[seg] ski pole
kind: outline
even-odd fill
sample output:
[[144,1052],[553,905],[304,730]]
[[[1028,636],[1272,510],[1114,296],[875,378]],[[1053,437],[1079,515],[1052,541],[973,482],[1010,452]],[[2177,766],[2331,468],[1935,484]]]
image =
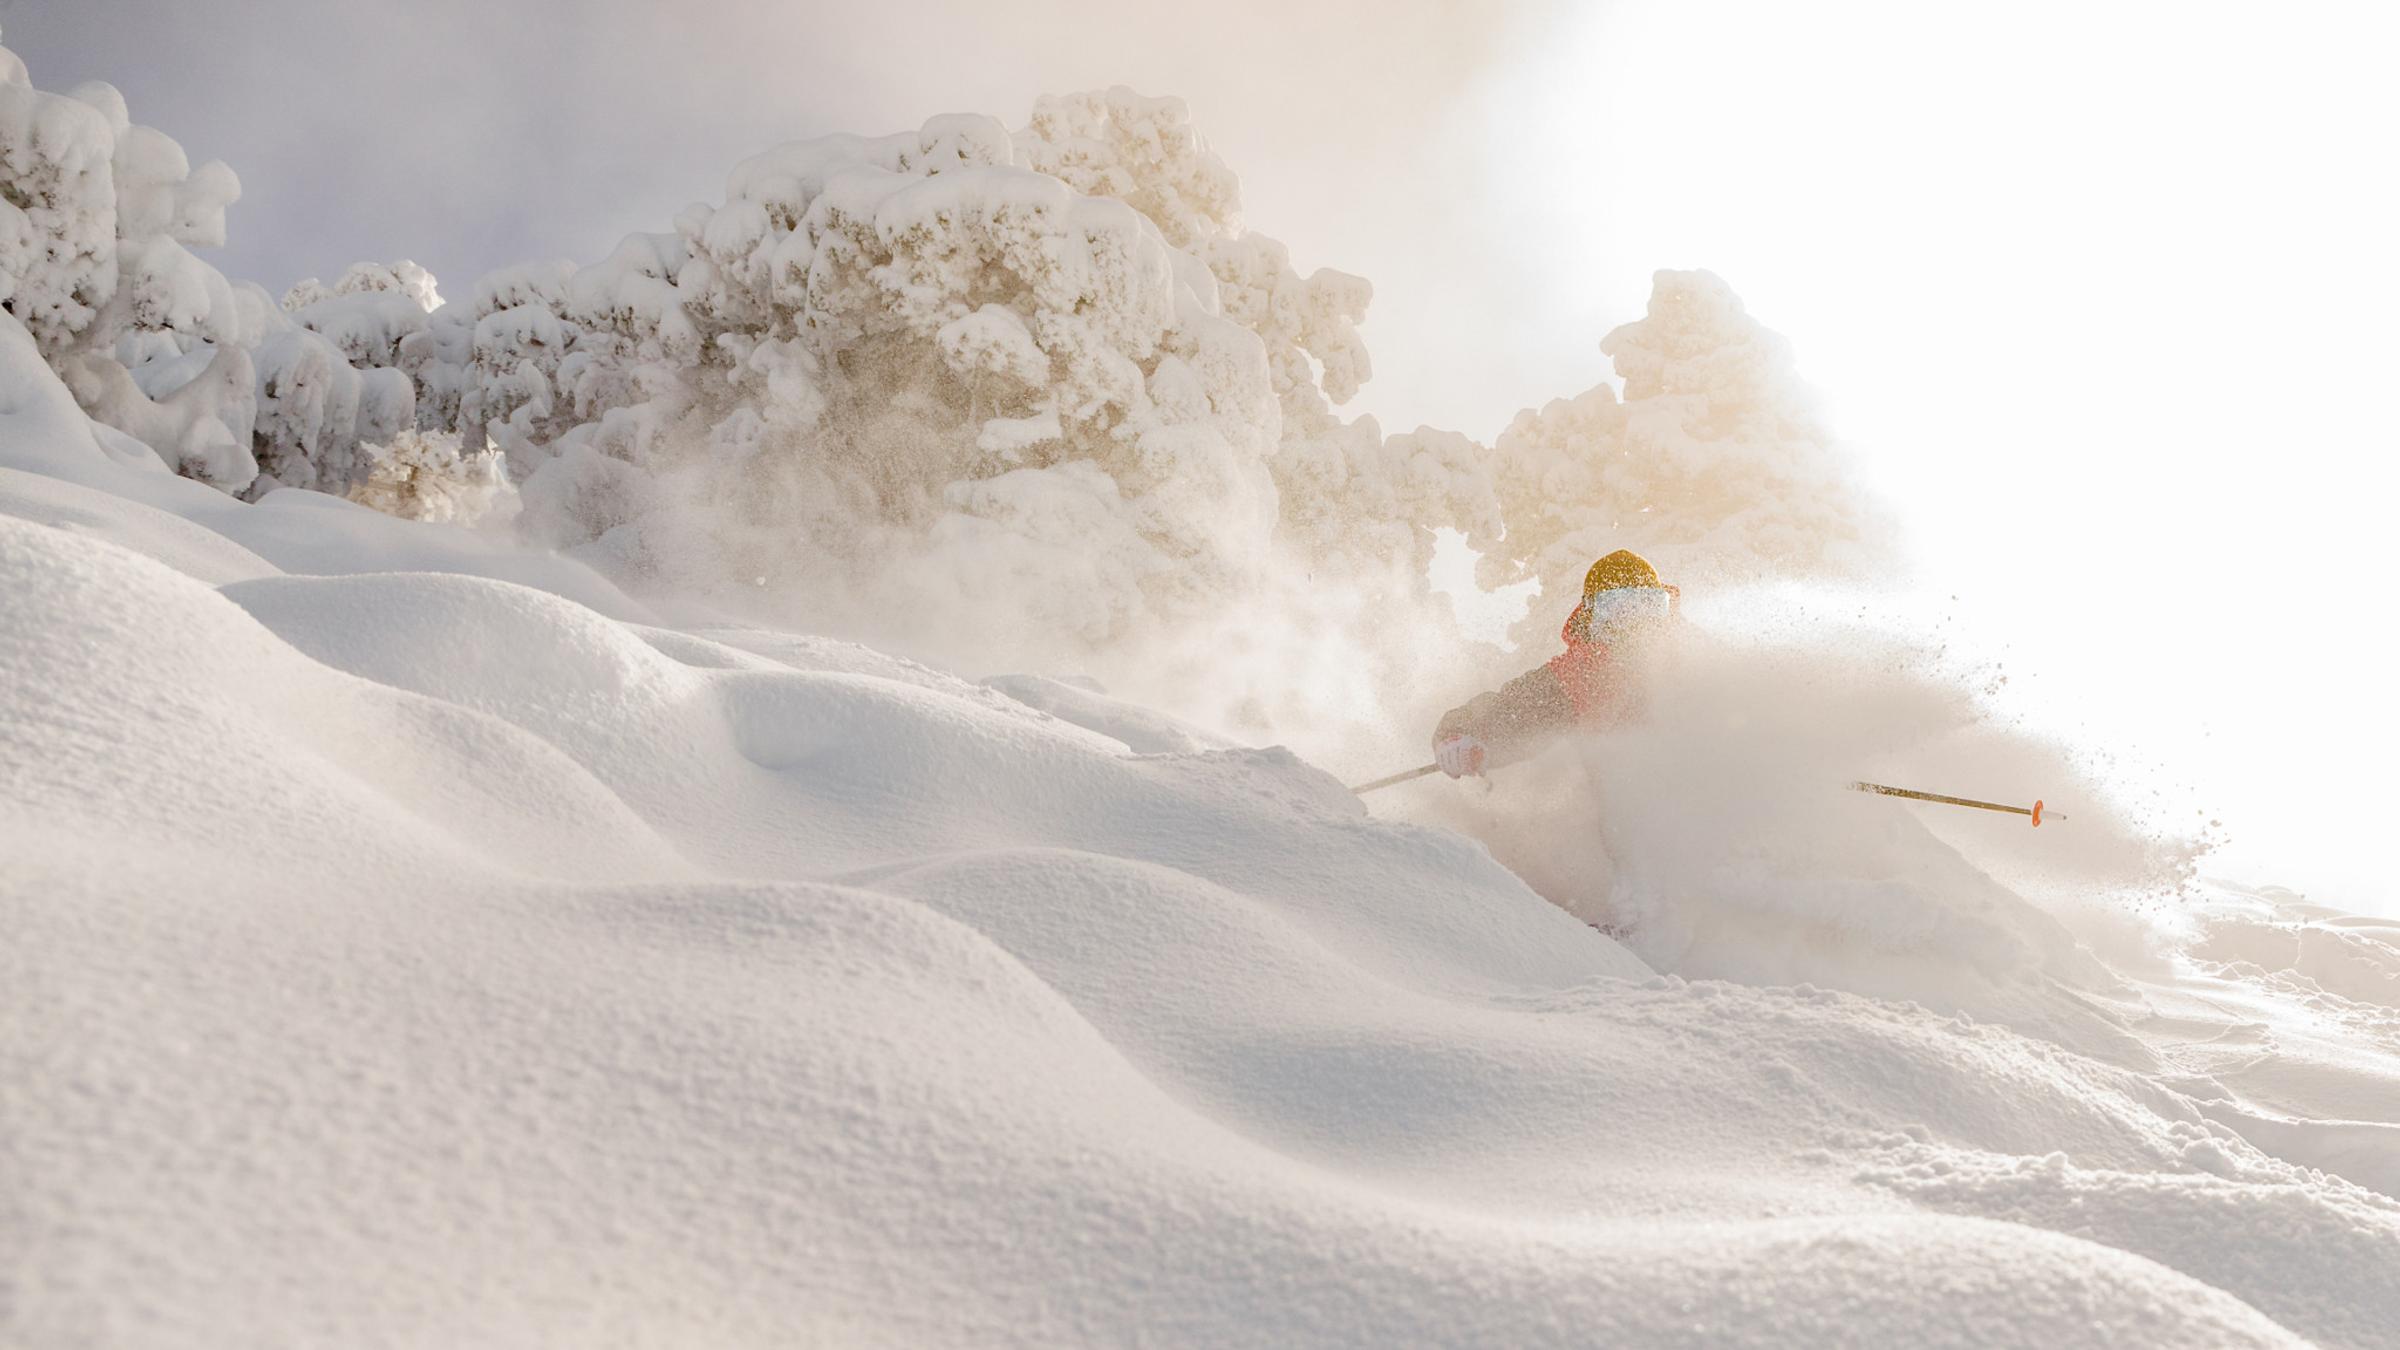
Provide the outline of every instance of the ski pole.
[[[1952,796],[1862,781],[1855,781],[1846,785],[1849,789],[1865,793],[2028,816],[2036,828],[2046,820],[2065,820],[2064,814],[2049,811],[2042,800],[2037,799],[2030,808]],[[1361,795],[1438,772],[1439,765],[1431,763],[1352,787],[1351,792]]]
[[1438,771],[1439,765],[1435,763],[1429,763],[1413,769],[1398,773],[1360,785],[1355,786],[1350,789],[1354,794],[1363,794],[1424,776]]
[[2036,799],[2030,808],[1932,793],[1855,780],[1846,786],[1853,790],[1871,794],[2029,816],[2033,826],[2038,827],[2047,819],[2064,820],[2064,815],[2047,813],[2043,800]]

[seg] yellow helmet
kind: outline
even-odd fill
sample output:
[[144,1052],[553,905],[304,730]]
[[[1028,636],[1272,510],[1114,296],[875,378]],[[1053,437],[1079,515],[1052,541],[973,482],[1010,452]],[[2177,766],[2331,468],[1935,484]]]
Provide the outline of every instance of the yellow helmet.
[[1620,549],[1597,560],[1587,572],[1583,588],[1583,597],[1587,600],[1600,591],[1634,587],[1660,588],[1661,582],[1655,569],[1648,561],[1632,551]]

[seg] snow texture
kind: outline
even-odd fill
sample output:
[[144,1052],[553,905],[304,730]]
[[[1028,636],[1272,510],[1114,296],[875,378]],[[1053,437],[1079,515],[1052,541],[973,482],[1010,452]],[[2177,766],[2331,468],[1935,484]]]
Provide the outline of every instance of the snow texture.
[[1447,831],[1371,819],[1337,781],[1283,750],[1242,748],[1075,682],[1020,676],[977,685],[852,644],[756,629],[664,626],[578,567],[296,491],[247,505],[185,480],[86,418],[12,318],[0,333],[0,901],[0,1006],[11,1104],[1,1141],[10,1343],[1394,1344],[2381,1346],[2400,1311],[2400,1201],[2391,1198],[2400,952],[2392,931],[2269,896],[2222,895],[2175,954],[2121,976],[1929,834],[1891,826],[1862,854],[1827,847],[1797,888],[1911,870],[1919,902],[1981,931],[1951,941],[1872,910],[1837,940],[1854,975],[1971,955],[2020,997],[1995,1020],[1807,984],[1779,986],[1663,975]]
[[[0,50],[0,1177],[0,1344],[534,1344],[2390,1347],[2400,1319],[2400,928],[2194,877],[2206,840],[2162,834],[2108,804],[2073,757],[1994,721],[1939,654],[1830,624],[1801,639],[1734,622],[1744,583],[1870,570],[1885,538],[1777,338],[1709,273],[1661,272],[1647,314],[1604,340],[1620,381],[1523,415],[1493,443],[1336,414],[1369,373],[1364,279],[1294,267],[1175,101],[1117,90],[1038,100],[1022,129],[973,114],[778,147],[735,166],[724,196],[586,266],[540,262],[486,276],[448,303],[414,263],[365,263],[274,300],[202,263],[239,183],[132,118],[108,85],[46,94]],[[1484,581],[1571,595],[1589,557],[1629,544],[1707,588],[1639,726],[1564,742],[1482,791],[1426,780],[1362,806],[1317,747],[1411,744],[1458,690],[1536,658],[1467,644],[1426,576],[1438,525],[1484,552]],[[1995,795],[2075,794],[2071,828],[1941,818],[1838,785],[1936,766]],[[1560,606],[1534,604],[1514,636],[1546,651]]]

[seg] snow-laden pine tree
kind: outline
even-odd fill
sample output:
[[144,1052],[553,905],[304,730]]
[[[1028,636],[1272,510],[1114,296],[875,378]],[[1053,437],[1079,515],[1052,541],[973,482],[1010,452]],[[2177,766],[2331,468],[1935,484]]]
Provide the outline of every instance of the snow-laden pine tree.
[[516,489],[507,479],[497,452],[465,450],[454,433],[423,431],[412,427],[400,431],[386,442],[362,442],[359,451],[364,471],[347,494],[350,500],[408,519],[468,525],[512,518],[516,509]]
[[[239,179],[220,161],[193,167],[181,146],[161,131],[133,123],[120,91],[96,81],[59,95],[34,88],[22,61],[0,48],[0,305],[29,331],[89,415],[144,442],[175,470],[231,492],[258,493],[280,484],[342,490],[357,476],[360,439],[385,439],[414,423],[414,382],[374,354],[355,318],[331,339],[305,318],[290,316],[256,285],[232,283],[190,250],[223,244],[226,208],[239,197]],[[388,270],[397,288],[433,300],[431,278],[406,263]],[[356,364],[344,344],[362,339]],[[409,300],[421,323],[425,305]]]
[[985,117],[945,116],[893,137],[836,136],[782,146],[736,166],[721,204],[689,208],[668,233],[633,236],[597,265],[509,268],[401,344],[426,417],[494,438],[524,478],[528,526],[625,571],[702,587],[770,575],[891,605],[921,594],[990,599],[995,617],[1030,602],[1063,630],[1096,640],[1272,584],[1269,572],[1333,567],[1420,591],[1432,523],[1496,527],[1492,496],[1467,438],[1435,431],[1386,439],[1369,419],[1345,422],[1331,411],[1367,378],[1364,280],[1327,269],[1303,278],[1280,243],[1243,226],[1234,175],[1202,145],[1180,102],[1118,90],[1042,100],[1016,133]]
[[[1769,577],[1835,576],[1862,572],[1883,537],[1883,526],[1861,488],[1850,477],[1812,391],[1799,379],[1788,341],[1755,320],[1725,281],[1706,271],[1659,271],[1644,317],[1614,329],[1601,341],[1624,391],[1605,384],[1518,415],[1484,458],[1507,526],[1507,538],[1474,541],[1486,549],[1486,584],[1538,575],[1549,595],[1572,594],[1592,559],[1617,547],[1635,547],[1677,576],[1721,582]],[[1536,613],[1522,637],[1536,641],[1555,619]]]

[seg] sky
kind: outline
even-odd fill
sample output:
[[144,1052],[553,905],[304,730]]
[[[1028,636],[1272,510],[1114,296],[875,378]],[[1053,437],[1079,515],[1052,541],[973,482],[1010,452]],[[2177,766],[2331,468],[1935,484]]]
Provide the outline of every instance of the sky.
[[101,77],[199,159],[226,159],[245,184],[219,267],[274,288],[363,259],[415,258],[458,294],[490,267],[539,257],[598,258],[626,231],[662,228],[685,202],[718,199],[733,163],[776,142],[838,130],[887,132],[945,111],[986,111],[1017,125],[1038,93],[1123,84],[1184,97],[1211,144],[1240,175],[1250,223],[1288,243],[1302,271],[1328,264],[1372,279],[1375,380],[1355,404],[1393,430],[1430,423],[1489,439],[1517,408],[1581,391],[1608,375],[1598,338],[1640,313],[1653,268],[1706,267],[1728,278],[1762,320],[1788,335],[1872,485],[1907,523],[1915,610],[1938,613],[2009,665],[2014,708],[2137,765],[2229,821],[2226,871],[2400,912],[2384,856],[2400,736],[2388,697],[2387,517],[2400,487],[2400,436],[2384,406],[2400,359],[2400,201],[2388,163],[2400,98],[2385,68],[2400,22],[2384,5],[1774,3],[1769,0],[1229,3],[1202,8],[1071,3],[708,4],[114,0],[0,0],[0,34],[49,89]]

